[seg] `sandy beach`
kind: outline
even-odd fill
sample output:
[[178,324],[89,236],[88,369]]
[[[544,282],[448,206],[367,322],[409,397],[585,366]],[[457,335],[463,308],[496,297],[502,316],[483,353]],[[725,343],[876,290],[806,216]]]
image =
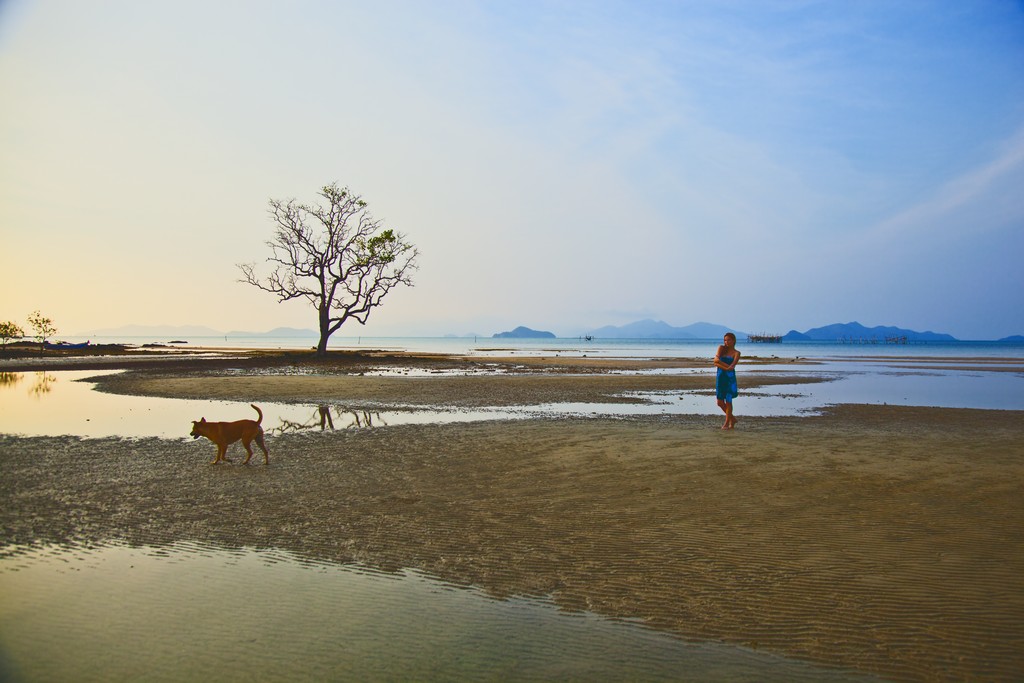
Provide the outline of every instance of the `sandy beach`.
[[[0,437],[0,533],[6,546],[113,541],[152,545],[189,541],[235,547],[280,548],[318,561],[361,564],[390,572],[408,567],[457,585],[475,586],[494,596],[547,596],[564,610],[587,610],[609,617],[636,619],[681,638],[729,643],[901,680],[1019,680],[1024,674],[1024,418],[1021,412],[843,405],[815,417],[744,418],[740,396],[738,429],[723,433],[719,417],[568,418],[419,425],[287,434],[270,438],[271,464],[242,466],[235,445],[233,465],[208,466],[214,447],[206,441]],[[564,401],[623,400],[622,392],[693,389],[708,384],[703,375],[630,374],[628,370],[698,366],[707,361],[626,361],[578,359],[476,359],[348,354],[314,364],[295,356],[251,354],[247,359],[135,363],[126,374],[104,377],[100,389],[119,393],[256,402],[342,403],[356,409],[393,405],[480,407]],[[382,363],[400,370],[385,377],[364,374]],[[747,386],[784,379],[746,376]]]

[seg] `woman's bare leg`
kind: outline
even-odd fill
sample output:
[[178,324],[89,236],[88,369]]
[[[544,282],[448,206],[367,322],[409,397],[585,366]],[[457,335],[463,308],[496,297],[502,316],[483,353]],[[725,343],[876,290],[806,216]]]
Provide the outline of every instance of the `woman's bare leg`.
[[722,429],[731,429],[734,423],[734,419],[732,416],[732,403],[728,401],[720,400],[718,402],[719,406],[725,414],[726,418],[725,422],[722,427]]

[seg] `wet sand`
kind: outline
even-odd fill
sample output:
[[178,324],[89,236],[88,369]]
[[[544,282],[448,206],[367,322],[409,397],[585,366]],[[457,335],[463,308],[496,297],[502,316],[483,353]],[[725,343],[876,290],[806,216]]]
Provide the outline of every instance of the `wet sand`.
[[[126,542],[153,545],[182,541],[282,549],[320,561],[359,563],[386,571],[413,568],[455,584],[476,586],[497,597],[543,594],[563,608],[639,620],[684,638],[732,643],[903,680],[1019,680],[1024,673],[1024,417],[1018,412],[843,405],[821,416],[801,418],[742,418],[735,432],[721,432],[719,417],[541,419],[297,433],[270,439],[271,466],[240,466],[239,446],[233,446],[234,465],[209,466],[215,447],[203,441],[0,437],[0,533],[6,544]],[[607,374],[605,365],[517,359],[512,374],[360,377],[373,363],[308,367],[274,363],[237,368],[200,364],[143,369],[104,382],[108,391],[243,400],[480,406],[587,400],[624,390],[688,388],[702,377]],[[437,370],[468,366],[462,359],[405,359],[406,367]]]

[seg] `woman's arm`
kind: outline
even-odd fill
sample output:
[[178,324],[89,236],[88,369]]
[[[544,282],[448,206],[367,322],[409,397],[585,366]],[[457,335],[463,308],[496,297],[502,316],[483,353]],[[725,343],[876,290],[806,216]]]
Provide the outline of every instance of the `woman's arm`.
[[727,351],[727,347],[724,345],[720,345],[717,350],[714,360],[714,366],[723,370],[727,370],[731,369],[731,366],[721,361],[721,356]]
[[734,348],[731,352],[732,362],[727,364],[721,360],[721,356],[730,351],[725,345],[718,346],[718,350],[714,360],[714,366],[723,370],[731,370],[735,368],[740,358],[740,352]]

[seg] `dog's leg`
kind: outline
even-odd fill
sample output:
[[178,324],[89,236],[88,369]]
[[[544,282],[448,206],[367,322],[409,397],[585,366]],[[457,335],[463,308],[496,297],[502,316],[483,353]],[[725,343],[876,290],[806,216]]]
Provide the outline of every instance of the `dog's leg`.
[[261,431],[256,438],[257,443],[263,451],[265,456],[265,465],[269,465],[269,452],[265,444],[264,434]]
[[243,444],[247,452],[247,456],[242,464],[246,466],[249,462],[253,454],[253,450],[252,450],[250,441],[243,441]]

